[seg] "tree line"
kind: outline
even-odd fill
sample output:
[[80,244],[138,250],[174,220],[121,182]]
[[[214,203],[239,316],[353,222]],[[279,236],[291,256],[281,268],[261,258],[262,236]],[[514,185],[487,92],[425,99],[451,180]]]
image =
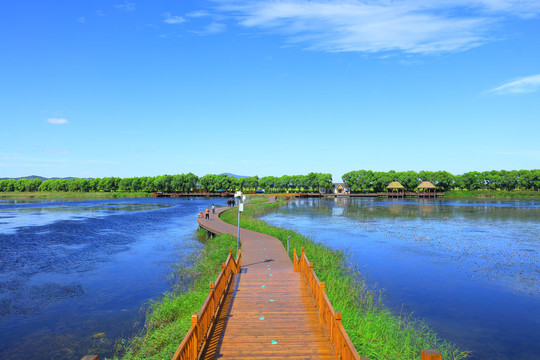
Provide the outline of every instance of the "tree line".
[[348,172],[342,176],[343,181],[349,186],[352,192],[385,192],[388,184],[393,181],[397,181],[402,184],[407,191],[415,191],[416,187],[423,181],[429,181],[435,185],[439,191],[457,190],[505,190],[509,191],[518,190],[534,190],[536,191],[540,189],[540,169],[534,170],[514,170],[510,171],[504,170],[496,170],[481,172],[474,171],[465,173],[461,175],[454,175],[445,171],[423,171],[417,172],[413,171],[397,172],[392,170],[387,172],[376,172],[369,170],[361,170]]
[[218,175],[209,174],[199,178],[191,173],[174,175],[165,175],[153,177],[135,177],[129,178],[109,177],[89,179],[80,178],[70,179],[52,179],[43,181],[39,179],[0,180],[0,192],[96,192],[100,191],[111,192],[121,191],[128,192],[173,192],[188,193],[202,190],[208,192],[231,191],[253,191],[261,188],[269,192],[296,191],[318,191],[319,187],[332,187],[332,174],[311,173],[307,175],[299,175],[275,177],[271,176],[259,178],[258,176],[238,178],[224,174]]
[[[290,191],[303,191],[316,192],[321,188],[332,188],[332,175],[325,173],[310,173],[306,175],[284,175],[280,177],[268,176],[260,178],[258,176],[238,178],[224,174],[218,175],[209,174],[199,178],[191,172],[187,174],[166,175],[151,177],[133,177],[129,178],[109,177],[89,179],[78,178],[72,179],[53,179],[43,181],[39,179],[0,180],[0,192],[95,192],[99,191],[150,192],[180,192],[185,193],[199,191],[215,192],[224,191],[248,191],[263,189],[268,193],[274,193]],[[384,192],[391,181],[398,181],[409,191],[414,191],[422,181],[429,181],[435,185],[440,192],[454,189],[469,190],[479,190],[484,189],[495,190],[500,189],[509,191],[516,190],[540,190],[540,170],[528,170],[468,172],[461,175],[454,175],[445,171],[433,171],[377,172],[369,170],[350,171],[342,176],[343,181],[349,186],[352,192]]]

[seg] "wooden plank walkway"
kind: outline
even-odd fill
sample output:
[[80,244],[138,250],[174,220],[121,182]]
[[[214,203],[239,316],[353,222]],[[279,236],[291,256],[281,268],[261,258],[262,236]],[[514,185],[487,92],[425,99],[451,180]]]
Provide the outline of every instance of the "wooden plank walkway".
[[[226,358],[235,359],[336,359],[332,345],[323,326],[320,322],[316,305],[300,273],[293,270],[293,265],[282,244],[277,238],[241,228],[240,236],[242,251],[242,272],[236,275],[225,300],[224,305],[217,317],[216,325],[212,330],[201,358],[206,359]],[[216,208],[216,214],[211,213],[209,220],[198,218],[198,222],[201,227],[215,234],[225,233],[237,236],[237,227],[219,220],[219,214],[229,208]]]

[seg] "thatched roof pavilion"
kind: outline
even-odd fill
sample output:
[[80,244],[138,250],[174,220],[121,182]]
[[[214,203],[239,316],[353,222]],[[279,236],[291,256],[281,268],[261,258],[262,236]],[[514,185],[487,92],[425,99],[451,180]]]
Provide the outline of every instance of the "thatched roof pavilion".
[[429,198],[432,194],[434,198],[435,196],[436,198],[436,187],[431,182],[427,181],[423,181],[422,183],[418,185],[416,189],[417,189],[419,193],[420,189],[424,195],[425,196],[426,194]]
[[[405,198],[405,189],[403,185],[396,181],[392,182],[386,187],[387,191],[387,197],[396,197],[394,196],[401,197]],[[391,193],[388,192],[391,191]]]
[[435,185],[428,181],[424,181],[416,187],[418,188],[416,189],[436,189]]
[[404,189],[403,185],[396,181],[392,181],[387,187],[386,186],[387,190],[402,190]]

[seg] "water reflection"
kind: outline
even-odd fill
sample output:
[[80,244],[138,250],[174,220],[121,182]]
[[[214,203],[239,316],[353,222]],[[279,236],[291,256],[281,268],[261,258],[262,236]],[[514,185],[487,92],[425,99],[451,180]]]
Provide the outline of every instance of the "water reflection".
[[338,198],[330,200],[307,199],[294,201],[263,219],[274,225],[295,229],[333,247],[349,250],[353,262],[362,268],[370,285],[386,289],[387,303],[398,311],[402,308],[426,318],[441,334],[474,351],[477,359],[508,359],[519,353],[521,359],[534,359],[540,351],[540,322],[540,201],[473,200],[363,199]]

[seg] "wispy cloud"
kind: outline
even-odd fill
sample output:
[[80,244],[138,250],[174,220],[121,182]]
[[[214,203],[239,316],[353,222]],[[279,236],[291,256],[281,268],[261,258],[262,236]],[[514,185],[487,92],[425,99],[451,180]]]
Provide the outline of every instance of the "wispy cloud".
[[116,8],[125,11],[133,11],[136,9],[136,5],[135,3],[131,3],[126,1],[122,4],[118,4],[113,6]]
[[222,23],[212,22],[204,27],[202,30],[197,31],[193,31],[193,33],[195,33],[199,35],[210,35],[220,33],[225,31],[226,29],[226,25]]
[[70,153],[70,151],[69,150],[61,149],[40,149],[41,152],[53,153],[66,154]]
[[77,22],[81,23],[85,23],[86,21],[84,17],[79,17],[77,20]]
[[174,16],[169,13],[165,13],[163,14],[164,20],[162,21],[168,24],[178,24],[182,23],[186,21],[183,17],[179,16]]
[[491,40],[495,36],[491,33],[497,22],[506,15],[523,16],[534,16],[540,14],[540,2],[533,0],[391,0],[384,1],[368,0],[346,0],[328,1],[292,0],[288,1],[266,0],[240,1],[236,0],[219,0],[218,9],[235,17],[242,26],[279,34],[285,36],[290,42],[306,44],[308,49],[335,52],[387,52],[392,51],[427,54],[463,51],[480,45]]
[[212,15],[208,12],[204,10],[200,10],[198,11],[194,11],[186,14],[187,18],[188,17],[194,18],[207,17]]
[[48,123],[57,125],[61,125],[69,123],[69,121],[67,119],[63,118],[51,118],[47,119],[47,121]]
[[497,94],[515,94],[528,93],[536,91],[540,89],[540,74],[519,78],[506,83],[488,91]]

